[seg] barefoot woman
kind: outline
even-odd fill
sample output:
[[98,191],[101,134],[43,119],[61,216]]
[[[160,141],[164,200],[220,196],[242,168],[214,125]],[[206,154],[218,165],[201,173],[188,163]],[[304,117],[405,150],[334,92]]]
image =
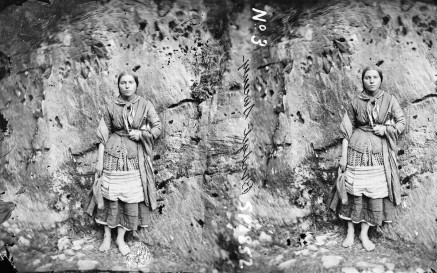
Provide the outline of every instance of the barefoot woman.
[[395,155],[397,151],[396,143],[399,136],[405,128],[405,118],[397,100],[394,96],[380,89],[383,78],[382,72],[377,68],[366,67],[362,74],[362,82],[364,90],[354,98],[342,122],[341,130],[344,136],[340,166],[346,177],[345,182],[348,203],[340,208],[339,217],[347,221],[348,225],[347,236],[343,243],[344,247],[352,246],[354,241],[354,224],[361,224],[361,230],[359,238],[367,251],[373,250],[376,246],[369,240],[368,231],[370,226],[380,225],[384,222],[389,222],[393,221],[394,205],[400,204],[400,186],[398,170]]
[[106,251],[110,249],[111,239],[111,228],[117,228],[118,235],[116,241],[119,250],[124,256],[129,252],[129,248],[125,242],[124,237],[126,231],[133,230],[150,225],[151,210],[156,209],[156,202],[153,172],[150,159],[153,142],[161,134],[161,122],[151,102],[137,95],[138,77],[132,73],[122,72],[118,78],[119,96],[108,105],[100,122],[97,132],[100,139],[97,168],[97,176],[101,178],[101,193],[103,197],[104,209],[97,209],[96,222],[104,226],[104,238],[99,250]]

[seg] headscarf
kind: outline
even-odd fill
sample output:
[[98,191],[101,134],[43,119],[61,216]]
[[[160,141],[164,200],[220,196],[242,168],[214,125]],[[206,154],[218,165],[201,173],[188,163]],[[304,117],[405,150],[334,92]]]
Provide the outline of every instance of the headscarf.
[[383,74],[381,70],[377,67],[373,66],[368,66],[363,69],[362,75],[362,79],[363,91],[359,96],[360,99],[364,100],[368,100],[366,110],[369,120],[371,126],[374,127],[373,123],[377,118],[379,114],[380,108],[378,104],[376,104],[376,100],[381,97],[384,93],[385,92],[379,89],[377,90],[381,92],[376,96],[370,96],[365,92],[364,81],[364,77],[367,71],[373,70],[377,71],[381,79],[381,84],[383,80]]
[[[132,125],[135,116],[135,112],[133,108],[133,104],[137,102],[140,98],[138,95],[134,94],[132,99],[130,101],[126,101],[121,98],[121,95],[115,99],[115,103],[118,105],[123,106],[123,110],[122,115],[126,131],[129,133],[129,129]],[[120,81],[123,76],[129,75],[133,77],[136,83],[137,87],[137,89],[139,84],[138,77],[135,73],[126,71],[124,71],[119,74],[117,84],[118,87]]]

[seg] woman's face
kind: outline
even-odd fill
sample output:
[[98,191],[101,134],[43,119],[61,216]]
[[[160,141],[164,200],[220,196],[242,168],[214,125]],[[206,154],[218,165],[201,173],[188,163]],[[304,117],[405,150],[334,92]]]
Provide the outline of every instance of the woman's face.
[[126,97],[130,97],[135,94],[137,87],[134,77],[130,75],[124,75],[126,76],[122,76],[119,82],[119,90],[122,96]]
[[378,72],[375,70],[370,70],[366,72],[363,79],[364,88],[369,91],[373,92],[379,89],[379,88],[381,84],[381,79]]

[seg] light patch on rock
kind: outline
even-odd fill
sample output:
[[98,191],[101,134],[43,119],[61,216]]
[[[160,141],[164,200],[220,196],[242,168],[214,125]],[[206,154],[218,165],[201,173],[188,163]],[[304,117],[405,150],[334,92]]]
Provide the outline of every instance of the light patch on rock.
[[316,236],[315,239],[315,243],[313,244],[318,245],[320,245],[318,246],[324,245],[326,240],[329,237],[326,235],[319,235],[321,236]]
[[320,248],[319,252],[321,253],[325,253],[329,252],[329,250],[324,248]]
[[383,265],[376,265],[376,266],[372,268],[372,272],[375,273],[384,273],[385,271],[385,269]]
[[279,264],[278,267],[279,269],[284,270],[289,268],[298,260],[294,259],[290,259],[290,260],[285,261]]
[[322,256],[322,261],[324,269],[325,268],[331,268],[339,265],[340,264],[343,257],[339,256],[330,255],[326,256]]
[[59,254],[57,255],[51,256],[51,259],[55,260],[57,259],[61,260],[65,260],[66,256],[65,254]]
[[69,236],[65,236],[61,238],[58,241],[58,250],[61,251],[68,248],[71,244],[71,242],[69,238],[67,237]]
[[114,272],[122,271],[126,271],[127,269],[128,268],[118,265],[116,267],[115,265],[112,269],[111,267],[111,271],[116,271]]
[[310,245],[306,248],[309,250],[314,251],[318,251],[318,250],[317,246],[313,245]]
[[370,267],[374,266],[373,265],[364,261],[360,261],[355,264],[357,268],[358,267],[360,269],[364,269]]
[[385,263],[385,267],[389,270],[394,270],[395,266],[395,264],[393,263]]
[[87,256],[83,253],[80,252],[76,254],[76,257],[81,258]]
[[82,248],[84,251],[89,250],[95,249],[94,248],[94,246],[92,245],[87,245]]
[[72,249],[68,249],[64,250],[64,253],[68,255],[71,255],[72,256],[76,254]]
[[265,241],[270,242],[272,241],[272,237],[264,232],[263,230],[259,236],[259,240],[261,241]]
[[300,256],[298,255],[303,255],[305,256],[310,254],[309,250],[308,249],[304,249],[299,251],[294,252],[295,255]]
[[22,236],[20,236],[18,240],[18,242],[22,245],[26,246],[30,246],[30,241]]
[[352,267],[343,267],[341,272],[344,273],[359,273],[359,272],[356,268]]
[[79,245],[75,245],[77,246],[73,246],[72,249],[75,250],[81,250],[82,247]]
[[259,246],[260,244],[261,243],[257,240],[253,240],[252,242],[252,246],[255,247]]
[[96,268],[99,263],[98,261],[92,260],[81,260],[77,262],[78,269],[81,270],[92,270]]
[[275,258],[275,261],[278,262],[284,258],[285,257],[281,254],[279,255]]
[[36,272],[40,272],[49,271],[52,265],[52,263],[49,263],[45,264],[35,269]]
[[35,259],[37,260],[34,260],[32,264],[34,265],[32,266],[35,266],[41,263],[41,260],[39,259]]
[[335,246],[339,243],[337,241],[333,240],[334,241],[330,241],[325,244],[327,246]]

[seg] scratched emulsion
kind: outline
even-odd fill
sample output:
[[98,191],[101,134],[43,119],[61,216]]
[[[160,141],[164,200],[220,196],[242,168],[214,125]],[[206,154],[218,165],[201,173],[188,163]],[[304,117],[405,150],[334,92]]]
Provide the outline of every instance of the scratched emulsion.
[[[234,227],[245,222],[239,217],[238,198],[241,194],[242,154],[236,152],[241,148],[248,123],[253,125],[247,150],[252,152],[245,161],[253,186],[245,198],[252,204],[250,238],[254,264],[246,269],[266,273],[270,265],[265,261],[263,249],[287,248],[294,244],[300,233],[317,228],[336,225],[324,203],[336,171],[340,139],[338,124],[345,104],[360,86],[360,70],[364,65],[377,64],[385,73],[384,88],[396,94],[409,121],[407,131],[401,142],[399,156],[406,206],[412,212],[399,211],[399,223],[393,228],[403,239],[420,241],[431,253],[434,248],[434,219],[431,214],[416,213],[430,206],[434,207],[436,189],[432,174],[436,170],[435,128],[437,67],[436,46],[436,6],[430,1],[297,1],[286,5],[281,1],[178,1],[92,1],[82,0],[60,1],[34,1],[2,2],[0,15],[0,112],[7,121],[8,133],[0,144],[1,155],[10,152],[0,161],[0,182],[7,189],[2,198],[19,204],[11,217],[1,228],[5,236],[3,241],[15,238],[14,259],[22,270],[54,270],[90,268],[123,270],[123,259],[116,251],[106,255],[96,252],[102,231],[83,212],[82,204],[92,184],[97,142],[94,133],[104,106],[118,92],[115,88],[117,73],[122,70],[133,70],[140,75],[139,94],[154,102],[164,126],[153,157],[161,205],[155,214],[153,226],[138,234],[153,253],[152,271],[212,271],[231,272],[237,269],[241,258],[247,259],[228,224]],[[243,72],[239,70],[243,56],[249,60],[250,100],[255,104],[246,120]],[[251,8],[267,12],[262,21],[251,19],[256,14]],[[429,201],[420,201],[417,187],[429,194]],[[425,220],[429,224],[417,226]]]

